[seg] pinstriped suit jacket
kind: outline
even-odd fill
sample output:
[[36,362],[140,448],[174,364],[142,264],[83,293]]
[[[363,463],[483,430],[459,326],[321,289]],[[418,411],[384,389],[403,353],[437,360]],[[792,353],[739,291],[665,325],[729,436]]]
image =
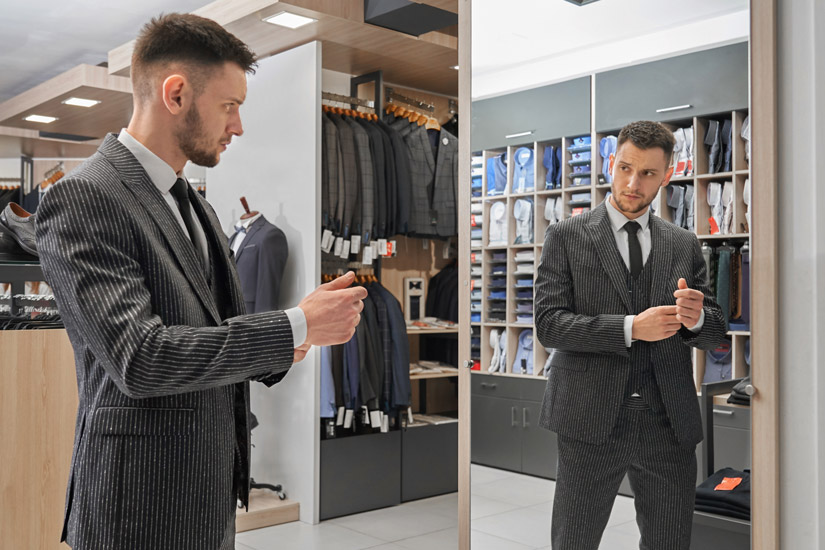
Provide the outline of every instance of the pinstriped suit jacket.
[[[591,212],[548,226],[536,283],[536,325],[539,342],[544,346],[560,350],[553,356],[539,424],[566,437],[594,444],[605,442],[616,422],[630,373],[630,360],[624,337],[624,317],[633,313],[627,289],[627,269],[617,248],[605,205],[601,204]],[[684,328],[675,336],[652,344],[652,369],[663,399],[668,417],[678,439],[685,447],[697,444],[703,437],[689,345],[705,350],[714,349],[726,334],[723,316],[708,286],[706,268],[697,239],[692,233],[650,215],[652,247],[645,269],[652,269],[651,306],[675,305],[674,292],[680,277],[684,277],[689,287],[703,292],[705,319],[702,329],[696,335]]]
[[247,501],[249,472],[248,380],[286,373],[294,357],[291,325],[282,311],[244,316],[243,298],[226,241],[212,208],[195,192],[189,194],[209,240],[216,288],[210,289],[190,241],[141,165],[113,134],[108,136],[96,154],[52,188],[38,209],[37,240],[44,273],[53,290],[75,352],[79,405],[63,535],[75,549],[217,549],[230,521],[237,497]]

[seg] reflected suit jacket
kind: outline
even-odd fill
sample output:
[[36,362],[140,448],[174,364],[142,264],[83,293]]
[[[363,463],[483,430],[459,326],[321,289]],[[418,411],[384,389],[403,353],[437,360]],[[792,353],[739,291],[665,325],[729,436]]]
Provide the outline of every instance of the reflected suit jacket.
[[190,241],[160,193],[133,154],[110,133],[94,155],[52,188],[38,210],[37,240],[44,274],[53,290],[75,354],[79,399],[74,448],[68,485],[63,536],[75,549],[217,549],[230,522],[237,498],[248,502],[249,464],[249,379],[266,379],[272,382],[285,374],[293,361],[292,327],[283,311],[246,315],[238,277],[214,211],[204,199],[190,189],[190,199],[209,243],[212,274],[208,279]]
[[[604,202],[591,212],[548,226],[536,281],[536,328],[538,340],[543,347],[554,348],[539,424],[566,437],[593,444],[604,444],[617,421],[631,369],[630,356],[625,344],[624,321],[626,315],[633,314],[627,287],[627,269],[618,250],[606,207]],[[709,288],[705,264],[698,241],[693,233],[650,215],[651,251],[644,269],[652,269],[651,306],[675,305],[674,291],[678,288],[678,278],[685,278],[688,286],[704,293],[705,322],[697,334],[683,328],[673,337],[652,344],[651,355],[652,370],[676,437],[685,446],[696,445],[703,436],[692,366],[690,346],[705,350],[712,350],[724,339],[726,331],[723,315]]]
[[[261,216],[250,225],[235,259],[245,302],[245,308],[250,314],[278,310],[281,283],[288,256],[288,245],[286,237],[282,230]],[[230,239],[230,247],[240,233],[236,232]]]

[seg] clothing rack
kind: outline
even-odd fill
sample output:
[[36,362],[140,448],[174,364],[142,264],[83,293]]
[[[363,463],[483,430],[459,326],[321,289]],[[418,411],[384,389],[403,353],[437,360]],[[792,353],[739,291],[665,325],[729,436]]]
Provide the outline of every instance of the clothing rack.
[[347,104],[363,107],[370,109],[375,110],[375,105],[374,101],[359,98],[350,96],[346,96],[330,92],[322,92],[322,99],[329,101]]
[[44,175],[44,180],[48,180],[50,178],[58,172],[63,172],[65,166],[63,161],[59,161],[57,165],[46,171]]
[[435,106],[427,102],[417,99],[405,96],[394,91],[394,89],[390,87],[386,87],[385,90],[388,104],[394,101],[401,102],[414,107],[414,108],[424,110],[430,113],[435,112]]

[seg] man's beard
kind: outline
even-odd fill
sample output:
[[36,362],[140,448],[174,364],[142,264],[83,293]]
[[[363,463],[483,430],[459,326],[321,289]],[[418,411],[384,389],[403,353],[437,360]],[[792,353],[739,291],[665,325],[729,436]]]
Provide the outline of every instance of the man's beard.
[[655,199],[658,193],[658,188],[656,192],[649,197],[643,197],[635,206],[627,202],[618,194],[613,191],[612,195],[616,206],[621,211],[628,214],[635,214],[644,211]]
[[205,167],[215,167],[218,163],[220,158],[217,150],[211,150],[206,137],[204,136],[202,120],[197,107],[193,105],[191,109],[186,113],[182,126],[176,131],[175,136],[178,141],[178,145],[180,149],[192,163]]

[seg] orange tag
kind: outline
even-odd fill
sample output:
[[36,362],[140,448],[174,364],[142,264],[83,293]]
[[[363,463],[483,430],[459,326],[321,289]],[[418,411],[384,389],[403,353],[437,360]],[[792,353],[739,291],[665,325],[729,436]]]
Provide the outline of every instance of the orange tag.
[[475,215],[471,215],[471,226],[473,227],[477,226],[476,220],[476,216]]
[[471,253],[471,263],[476,263],[476,253]]
[[474,290],[475,286],[475,279],[471,279],[470,289],[473,290]]
[[713,217],[712,217],[710,218],[709,219],[710,229],[710,233],[713,235],[718,234],[720,231],[718,225]]
[[731,491],[736,487],[742,482],[742,478],[739,477],[735,478],[729,478],[725,477],[720,484],[715,487],[714,491]]

